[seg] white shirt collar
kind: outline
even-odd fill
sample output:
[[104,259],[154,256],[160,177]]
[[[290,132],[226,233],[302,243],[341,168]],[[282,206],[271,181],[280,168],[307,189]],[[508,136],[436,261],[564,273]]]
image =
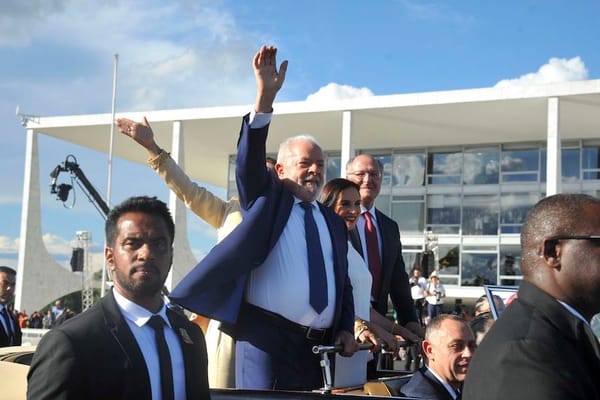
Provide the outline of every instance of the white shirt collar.
[[[294,203],[295,205],[301,203],[303,203],[306,202],[300,199],[295,196],[293,196],[294,198]],[[310,203],[317,208],[318,208],[318,204],[316,199],[307,203]]]
[[436,378],[445,388],[448,392],[453,398],[454,399],[456,399],[458,395],[455,389],[437,374],[427,365],[424,366],[436,377]]
[[144,326],[153,315],[160,315],[168,326],[171,327],[170,322],[166,314],[166,305],[163,303],[160,310],[155,314],[126,298],[115,289],[113,289],[113,294],[123,316],[137,326],[140,327]]
[[572,307],[563,301],[557,300],[561,305],[565,307],[568,311],[579,319],[581,320],[591,328],[591,326],[589,322],[576,310]]
[[365,212],[369,212],[373,220],[374,219],[376,222],[377,218],[376,213],[376,209],[374,205],[369,209],[366,208],[362,205],[360,206],[361,210],[361,214],[364,214]]

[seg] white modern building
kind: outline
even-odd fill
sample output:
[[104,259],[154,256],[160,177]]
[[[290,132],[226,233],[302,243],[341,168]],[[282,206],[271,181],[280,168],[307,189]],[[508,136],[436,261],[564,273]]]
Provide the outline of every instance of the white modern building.
[[[480,285],[518,283],[520,271],[519,231],[523,218],[530,207],[543,196],[560,192],[581,192],[600,195],[600,79],[524,87],[492,88],[379,96],[320,104],[301,102],[277,103],[266,151],[276,153],[279,143],[286,137],[300,133],[310,133],[319,140],[328,157],[327,178],[343,175],[342,167],[352,155],[363,152],[377,155],[385,168],[383,189],[376,205],[399,223],[407,269],[418,263],[428,241],[434,247],[439,259],[438,268],[451,297],[473,298],[483,293]],[[41,240],[38,135],[46,135],[108,153],[111,114],[42,117],[27,123],[27,164],[25,174],[20,248],[18,269],[17,308],[37,309],[58,296],[79,288],[80,281],[51,260]],[[241,116],[250,110],[249,106],[150,111],[118,115],[138,120],[145,114],[152,123],[158,139],[193,179],[235,190],[232,166]],[[178,226],[174,264],[180,277],[195,264],[188,242],[184,206],[171,194],[170,205]],[[141,163],[146,161],[146,153],[121,135],[114,135],[114,156]]]

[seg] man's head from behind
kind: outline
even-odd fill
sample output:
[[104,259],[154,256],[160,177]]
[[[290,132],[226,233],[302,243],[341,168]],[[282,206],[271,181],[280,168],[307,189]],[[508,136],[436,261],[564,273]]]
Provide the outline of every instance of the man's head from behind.
[[371,155],[366,154],[362,154],[355,157],[348,162],[346,166],[346,177],[360,186],[361,202],[363,207],[370,209],[373,205],[379,193],[381,188],[383,169],[381,163]]
[[5,305],[9,304],[13,300],[16,282],[16,271],[8,266],[0,266],[0,304]]
[[427,359],[427,365],[432,370],[447,383],[456,388],[463,382],[466,376],[468,367],[476,346],[473,334],[467,323],[461,318],[457,316],[449,314],[442,314],[432,319],[426,327],[425,338],[422,345],[423,351]]
[[166,203],[154,198],[142,196],[128,199],[111,210],[106,221],[105,229],[107,244],[105,251],[105,256],[108,267],[112,274],[115,288],[121,295],[153,312],[157,310],[161,303],[160,292],[170,269],[173,255],[174,224]]
[[324,183],[324,157],[322,149],[315,139],[310,136],[304,135],[291,137],[281,144],[279,149],[275,170],[279,178],[286,181],[286,185],[296,197],[304,201],[312,201],[317,198]]
[[522,273],[525,280],[535,285],[556,299],[563,301],[573,307],[589,320],[600,311],[600,249],[600,200],[591,196],[580,194],[558,194],[541,200],[531,209],[523,224],[521,236],[522,264]]
[[[487,313],[491,314],[491,309],[487,295],[483,295],[477,299],[474,306],[473,316],[475,317],[482,314]],[[505,305],[503,300],[497,295],[493,295],[496,310],[499,316],[505,309]]]

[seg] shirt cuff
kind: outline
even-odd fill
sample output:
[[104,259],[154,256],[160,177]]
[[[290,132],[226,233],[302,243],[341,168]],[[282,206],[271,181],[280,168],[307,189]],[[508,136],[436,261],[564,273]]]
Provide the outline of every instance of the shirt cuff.
[[158,155],[154,157],[147,160],[147,163],[151,168],[156,170],[170,155],[171,154],[167,152],[162,149],[161,149]]
[[252,111],[250,114],[249,124],[250,128],[255,129],[259,129],[264,127],[270,123],[272,117],[272,113],[259,113]]

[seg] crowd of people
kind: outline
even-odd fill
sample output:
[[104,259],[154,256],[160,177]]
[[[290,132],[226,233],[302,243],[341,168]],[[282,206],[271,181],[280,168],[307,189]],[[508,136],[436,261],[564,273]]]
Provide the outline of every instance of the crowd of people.
[[[485,297],[478,300],[472,319],[444,312],[445,288],[435,270],[426,279],[418,268],[407,275],[397,223],[374,206],[381,188],[383,169],[375,156],[360,153],[346,164],[345,177],[325,182],[323,149],[311,135],[294,136],[281,143],[276,159],[266,158],[266,144],[276,96],[285,81],[288,63],[277,64],[277,48],[263,46],[252,59],[257,88],[255,108],[243,118],[237,146],[236,179],[239,196],[225,202],[192,181],[156,142],[148,120],[117,119],[118,129],[148,151],[149,163],[171,189],[194,213],[217,229],[219,242],[171,292],[169,303],[160,294],[172,263],[175,225],[165,202],[146,196],[133,196],[110,210],[105,227],[106,242],[105,259],[114,283],[113,289],[91,309],[48,332],[39,343],[28,374],[28,398],[136,398],[159,399],[210,398],[208,388],[288,390],[314,390],[324,385],[319,356],[311,352],[315,344],[337,344],[340,348],[339,366],[364,369],[366,376],[375,376],[382,348],[398,356],[400,339],[415,344],[419,351],[413,355],[416,372],[401,391],[404,395],[427,399],[540,398],[600,399],[600,390],[594,379],[600,372],[600,350],[588,324],[594,314],[600,312],[600,238],[600,200],[587,195],[553,195],[535,205],[525,221],[522,232],[523,280],[517,298],[495,324]],[[16,271],[0,266],[0,313],[4,313],[14,291]],[[2,318],[1,344],[20,344],[19,318]],[[182,313],[182,308],[210,319],[204,333]],[[371,343],[371,353],[357,352],[359,343]],[[43,325],[43,317],[37,313],[34,321]],[[56,303],[49,315],[63,306]]]

